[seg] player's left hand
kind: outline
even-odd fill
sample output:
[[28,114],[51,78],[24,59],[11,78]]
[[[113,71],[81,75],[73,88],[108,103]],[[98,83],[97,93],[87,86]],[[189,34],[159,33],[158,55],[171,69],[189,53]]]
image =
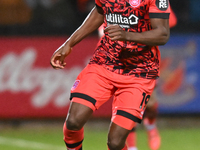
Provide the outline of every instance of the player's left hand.
[[111,40],[115,41],[116,40],[121,41],[125,41],[126,39],[126,31],[125,31],[118,25],[109,25],[109,26],[105,28],[104,33],[106,33],[107,32],[109,37],[110,37]]

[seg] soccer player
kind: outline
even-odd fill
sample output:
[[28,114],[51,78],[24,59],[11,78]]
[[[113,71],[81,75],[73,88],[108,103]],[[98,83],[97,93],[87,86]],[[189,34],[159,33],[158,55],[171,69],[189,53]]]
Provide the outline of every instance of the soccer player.
[[95,30],[104,22],[104,31],[105,35],[101,38],[89,63],[78,76],[71,90],[71,101],[69,111],[63,127],[64,140],[68,150],[82,150],[82,143],[84,136],[84,125],[90,117],[92,113],[113,96],[114,96],[113,102],[111,123],[109,129],[107,145],[109,150],[127,150],[126,139],[131,129],[135,126],[136,122],[141,123],[146,106],[146,105],[155,86],[156,80],[159,76],[160,53],[157,45],[164,45],[168,40],[170,35],[169,24],[169,19],[170,9],[168,0],[95,0],[96,4],[81,26],[67,39],[65,43],[58,48],[54,53],[51,59],[51,64],[54,69],[63,69],[66,64],[64,60],[70,53],[75,45]]

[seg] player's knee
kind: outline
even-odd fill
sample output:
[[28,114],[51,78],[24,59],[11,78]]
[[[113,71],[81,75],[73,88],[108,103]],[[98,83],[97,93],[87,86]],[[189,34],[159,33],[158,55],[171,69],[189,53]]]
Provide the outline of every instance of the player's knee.
[[108,139],[107,144],[110,150],[119,150],[123,149],[123,148],[125,144],[126,143],[124,143],[117,139]]
[[67,129],[72,130],[79,130],[83,127],[81,123],[77,120],[80,120],[75,118],[69,117],[66,121],[66,123]]

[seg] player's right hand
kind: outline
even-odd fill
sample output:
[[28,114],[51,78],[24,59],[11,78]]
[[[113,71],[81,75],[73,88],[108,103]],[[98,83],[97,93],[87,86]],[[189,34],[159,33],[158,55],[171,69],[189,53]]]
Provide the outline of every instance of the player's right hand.
[[63,45],[56,50],[52,56],[50,62],[51,66],[55,69],[63,69],[65,67],[66,63],[64,61],[66,57],[67,56],[69,55],[72,49],[72,48],[68,46],[63,44]]

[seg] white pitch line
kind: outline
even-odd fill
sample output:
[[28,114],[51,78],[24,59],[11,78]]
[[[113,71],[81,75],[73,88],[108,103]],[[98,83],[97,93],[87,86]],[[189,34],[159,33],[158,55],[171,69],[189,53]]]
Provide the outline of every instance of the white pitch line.
[[57,146],[49,144],[47,144],[36,142],[30,141],[19,139],[11,138],[7,138],[0,136],[0,145],[7,145],[20,147],[25,148],[37,149],[42,150],[65,150],[67,149],[61,146]]

